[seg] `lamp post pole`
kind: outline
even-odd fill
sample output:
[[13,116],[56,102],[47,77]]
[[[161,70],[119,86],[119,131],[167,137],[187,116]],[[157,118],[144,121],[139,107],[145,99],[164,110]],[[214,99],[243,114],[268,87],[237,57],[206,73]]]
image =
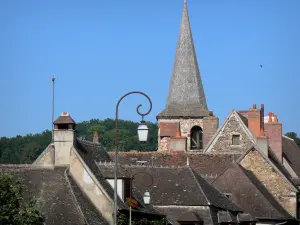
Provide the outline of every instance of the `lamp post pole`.
[[114,174],[114,225],[117,225],[117,182],[118,164],[118,155],[117,157],[118,151],[118,111],[119,105],[122,100],[129,95],[134,94],[139,94],[145,96],[148,100],[150,104],[150,106],[149,110],[145,113],[141,113],[139,110],[139,109],[142,105],[140,104],[138,105],[136,110],[138,114],[142,116],[142,122],[144,117],[144,116],[148,115],[151,112],[152,108],[152,102],[148,95],[145,94],[145,93],[138,91],[131,91],[133,92],[129,92],[121,97],[117,103],[116,108],[116,117],[115,119],[116,123],[116,127],[115,142],[116,140],[115,147],[115,155],[114,159],[115,163]]
[[[149,187],[153,185],[153,179],[152,175],[146,172],[141,172],[143,171],[139,172],[138,172],[134,174],[131,176],[130,185],[130,199],[132,199],[132,182],[134,178],[135,175],[143,173],[143,174],[147,174],[151,179],[151,183],[148,185],[144,185],[145,187]],[[130,204],[129,219],[129,225],[133,224],[132,223],[132,208]],[[149,202],[150,203],[145,203],[147,204],[151,203]],[[145,194],[147,192],[146,190]]]

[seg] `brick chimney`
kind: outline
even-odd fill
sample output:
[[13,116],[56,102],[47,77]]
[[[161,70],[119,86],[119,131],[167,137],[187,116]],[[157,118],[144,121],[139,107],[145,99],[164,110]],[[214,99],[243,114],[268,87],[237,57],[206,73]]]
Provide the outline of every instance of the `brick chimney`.
[[95,131],[93,137],[93,143],[99,143],[99,139],[98,132]]
[[248,127],[249,129],[255,137],[259,137],[260,135],[261,129],[265,128],[264,127],[263,119],[264,113],[264,104],[261,104],[261,108],[259,109],[258,110],[256,104],[253,104],[253,107],[248,110],[243,111],[239,111],[242,115],[248,119]]
[[281,124],[278,120],[277,114],[276,116],[275,114],[271,112],[268,114],[268,118],[267,123],[266,121],[264,125],[266,136],[267,136],[269,140],[269,144],[270,148],[275,154],[280,162],[282,163],[282,122]]

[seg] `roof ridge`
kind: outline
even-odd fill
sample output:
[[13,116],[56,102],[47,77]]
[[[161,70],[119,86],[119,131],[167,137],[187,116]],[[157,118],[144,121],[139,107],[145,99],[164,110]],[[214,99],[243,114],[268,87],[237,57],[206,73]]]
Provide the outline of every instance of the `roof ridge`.
[[90,141],[81,139],[77,137],[76,136],[76,140],[80,142],[83,142],[90,145],[100,146],[103,147],[101,144],[102,143],[97,143]]

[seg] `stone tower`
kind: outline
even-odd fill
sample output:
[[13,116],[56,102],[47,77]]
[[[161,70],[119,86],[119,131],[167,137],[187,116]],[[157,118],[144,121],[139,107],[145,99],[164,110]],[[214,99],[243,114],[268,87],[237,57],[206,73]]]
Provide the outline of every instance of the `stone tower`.
[[166,107],[157,117],[159,126],[158,137],[158,151],[169,150],[196,150],[200,151],[203,150],[210,139],[216,131],[218,126],[218,118],[214,117],[211,111],[208,110],[206,99],[199,70],[197,59],[195,51],[189,19],[186,0],[185,0],[182,14],[179,37],[169,90]]

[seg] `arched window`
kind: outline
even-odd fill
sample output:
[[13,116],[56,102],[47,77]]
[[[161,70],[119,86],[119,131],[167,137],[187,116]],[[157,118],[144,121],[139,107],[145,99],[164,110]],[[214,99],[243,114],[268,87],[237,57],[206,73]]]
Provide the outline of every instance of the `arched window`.
[[198,150],[203,149],[203,137],[202,128],[198,126],[193,126],[191,130],[190,141],[191,150]]

